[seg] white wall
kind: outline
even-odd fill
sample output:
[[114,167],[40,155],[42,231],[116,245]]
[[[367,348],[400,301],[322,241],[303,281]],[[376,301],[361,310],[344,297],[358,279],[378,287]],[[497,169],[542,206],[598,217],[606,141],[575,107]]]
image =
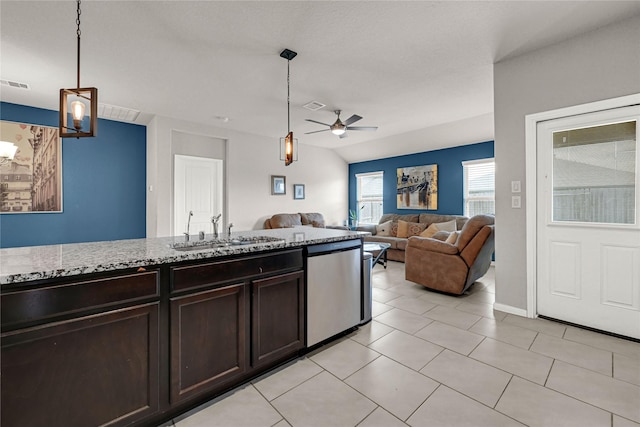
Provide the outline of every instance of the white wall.
[[[300,144],[298,161],[289,166],[284,166],[284,162],[279,160],[279,141],[267,137],[234,131],[214,126],[192,123],[157,116],[148,124],[147,132],[147,237],[171,236],[173,179],[172,174],[172,154],[185,154],[210,158],[210,150],[202,146],[202,138],[194,136],[194,145],[186,149],[184,139],[185,133],[226,140],[226,173],[228,218],[234,225],[234,231],[238,231],[262,228],[265,219],[276,213],[319,212],[323,214],[328,225],[341,224],[346,219],[348,210],[348,164],[332,150]],[[283,196],[271,196],[270,175],[286,175],[287,194]],[[293,184],[305,184],[305,200],[293,200]]]
[[[496,303],[524,310],[527,306],[526,281],[526,221],[524,200],[527,189],[525,177],[525,115],[632,94],[640,92],[640,16],[618,23],[537,51],[494,64],[495,147],[496,171]],[[512,209],[510,182],[514,180],[522,181],[522,209]]]

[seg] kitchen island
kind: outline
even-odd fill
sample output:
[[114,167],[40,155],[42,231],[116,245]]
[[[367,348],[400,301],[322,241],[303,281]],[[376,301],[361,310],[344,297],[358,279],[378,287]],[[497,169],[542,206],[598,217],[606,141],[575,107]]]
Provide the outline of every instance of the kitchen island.
[[[348,245],[361,251],[361,234],[344,230],[302,227],[234,233],[231,239],[192,236],[189,243],[183,237],[141,239],[6,249],[0,249],[0,277],[2,332],[1,424],[29,426],[155,425],[206,401],[306,351],[306,286],[307,248],[323,244]],[[352,267],[360,272],[361,262]]]

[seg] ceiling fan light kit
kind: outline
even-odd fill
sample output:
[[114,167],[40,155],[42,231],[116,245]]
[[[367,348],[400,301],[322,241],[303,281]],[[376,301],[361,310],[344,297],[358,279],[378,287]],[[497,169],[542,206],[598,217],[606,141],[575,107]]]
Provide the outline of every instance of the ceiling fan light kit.
[[293,133],[290,126],[290,72],[289,65],[291,60],[297,56],[297,53],[289,49],[285,49],[280,53],[280,57],[287,59],[287,128],[288,132],[286,138],[280,138],[280,160],[285,161],[285,167],[298,160],[298,139],[293,137]]
[[338,110],[337,109],[336,113],[338,116],[337,120],[330,127],[331,132],[335,135],[339,136],[345,134],[346,130],[346,126],[341,122],[339,117],[340,111]]

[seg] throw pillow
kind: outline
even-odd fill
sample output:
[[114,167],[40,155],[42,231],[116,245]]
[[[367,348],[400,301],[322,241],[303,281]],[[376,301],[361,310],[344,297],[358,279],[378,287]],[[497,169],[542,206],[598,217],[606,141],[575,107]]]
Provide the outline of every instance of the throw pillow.
[[398,222],[396,221],[392,221],[391,229],[390,232],[390,236],[395,237],[397,237],[398,227]]
[[434,236],[439,230],[436,224],[432,224],[427,228],[424,231],[418,235],[421,237],[423,237],[430,238]]
[[447,231],[452,232],[457,230],[456,220],[454,219],[449,221],[435,224],[441,232],[442,231]]
[[402,238],[406,238],[419,235],[425,230],[427,224],[423,223],[405,222],[407,221],[398,220],[398,226],[397,237]]
[[445,242],[453,245],[456,245],[455,244],[460,233],[459,231],[453,231],[455,232],[451,232]]
[[387,222],[380,224],[376,225],[376,235],[381,236],[390,236],[392,221],[387,221]]
[[400,238],[407,238],[407,229],[408,224],[407,222],[402,220],[398,220],[398,226],[396,236]]
[[447,231],[452,232],[456,231],[456,219],[450,221],[439,223],[434,223],[430,225],[426,230],[419,235],[421,237],[425,237],[429,238],[439,231]]

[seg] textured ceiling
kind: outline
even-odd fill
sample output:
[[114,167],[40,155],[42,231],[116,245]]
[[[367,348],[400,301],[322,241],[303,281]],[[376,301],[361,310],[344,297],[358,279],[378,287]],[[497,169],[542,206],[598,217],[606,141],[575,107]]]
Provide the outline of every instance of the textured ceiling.
[[[108,1],[86,0],[82,2],[82,85],[99,87],[100,102],[143,111],[136,123],[145,124],[155,114],[277,138],[286,134],[286,60],[278,55],[286,47],[299,53],[291,63],[291,127],[300,142],[334,149],[349,162],[422,151],[450,145],[478,142],[493,138],[493,63],[558,42],[640,13],[640,1],[299,1]],[[59,88],[75,86],[75,1],[4,1],[0,1],[1,78],[29,83],[31,90],[2,87],[1,100],[57,110]],[[342,119],[356,113],[364,118],[356,125],[380,127],[376,132],[349,132],[349,138],[340,139],[327,132],[303,135],[322,128],[303,119],[308,118],[327,123],[335,121],[334,108],[343,110]],[[314,99],[327,107],[312,113],[301,106]]]

